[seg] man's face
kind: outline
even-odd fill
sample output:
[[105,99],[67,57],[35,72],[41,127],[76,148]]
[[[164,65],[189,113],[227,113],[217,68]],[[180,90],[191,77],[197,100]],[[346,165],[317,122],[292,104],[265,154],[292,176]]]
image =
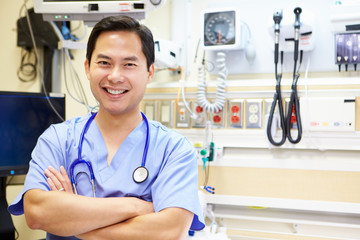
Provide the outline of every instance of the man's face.
[[142,51],[141,41],[137,34],[133,32],[119,31],[114,31],[110,32],[104,32],[99,35],[91,59],[90,65],[87,59],[85,62],[85,71],[90,83],[91,90],[94,96],[100,104],[100,111],[106,111],[113,115],[119,115],[133,111],[135,111],[139,108],[139,104],[145,94],[146,86],[152,79],[154,72],[154,66],[152,65],[149,70],[147,66],[146,58]]

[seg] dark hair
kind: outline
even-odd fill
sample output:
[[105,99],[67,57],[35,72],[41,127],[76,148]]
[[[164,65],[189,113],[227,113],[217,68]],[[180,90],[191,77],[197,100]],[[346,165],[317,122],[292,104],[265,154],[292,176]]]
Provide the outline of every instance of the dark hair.
[[150,67],[154,62],[155,58],[154,51],[154,43],[153,36],[150,30],[146,26],[141,24],[136,20],[130,17],[122,15],[117,16],[113,16],[107,17],[98,22],[94,27],[92,31],[88,40],[86,58],[88,59],[89,65],[91,60],[92,54],[94,50],[96,42],[99,36],[102,32],[117,31],[125,31],[132,32],[136,33],[139,37],[141,41],[142,47],[142,51],[146,58],[148,71]]

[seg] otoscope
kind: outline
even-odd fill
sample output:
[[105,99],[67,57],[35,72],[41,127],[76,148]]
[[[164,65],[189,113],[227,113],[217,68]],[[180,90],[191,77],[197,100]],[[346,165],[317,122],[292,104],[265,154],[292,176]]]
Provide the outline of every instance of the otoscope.
[[[276,87],[276,91],[274,95],[274,99],[272,103],[269,115],[267,126],[267,136],[270,143],[276,146],[280,146],[285,143],[286,137],[286,129],[284,116],[284,112],[282,102],[281,91],[281,87],[282,71],[278,74],[279,50],[279,41],[280,27],[280,23],[282,19],[282,10],[276,10],[273,15],[274,25],[275,23],[274,30],[275,38],[274,57],[275,69]],[[281,140],[277,143],[273,138],[272,127],[278,128],[276,123],[273,127],[273,121],[276,105],[278,104],[280,120],[280,124],[282,131],[282,135]],[[283,64],[283,52],[281,52],[281,67]]]
[[296,69],[296,65],[298,60],[299,50],[300,29],[300,15],[302,11],[303,10],[299,7],[298,7],[294,9],[295,19],[294,27],[295,31],[294,44],[294,69],[293,76],[295,79]]
[[[299,71],[302,60],[303,51],[300,51],[300,63],[297,69],[297,63],[299,55],[299,49],[300,27],[300,15],[302,11],[301,7],[294,8],[295,19],[294,28],[295,32],[294,43],[294,64],[293,77],[292,90],[288,107],[288,111],[286,121],[286,128],[287,136],[288,140],[292,143],[299,143],[302,137],[302,128],[300,115],[300,111],[299,100],[297,94],[297,82],[300,75]],[[293,139],[291,135],[292,119],[292,115],[294,111],[297,130],[298,134],[296,139]]]

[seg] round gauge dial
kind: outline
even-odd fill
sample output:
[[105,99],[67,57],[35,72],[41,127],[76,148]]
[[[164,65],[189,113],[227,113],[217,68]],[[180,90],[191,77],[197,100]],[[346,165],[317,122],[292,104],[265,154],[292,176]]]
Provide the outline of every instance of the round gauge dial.
[[229,11],[227,12],[223,12],[209,13],[205,14],[204,38],[204,42],[205,46],[222,45],[226,45],[235,44],[235,11]]

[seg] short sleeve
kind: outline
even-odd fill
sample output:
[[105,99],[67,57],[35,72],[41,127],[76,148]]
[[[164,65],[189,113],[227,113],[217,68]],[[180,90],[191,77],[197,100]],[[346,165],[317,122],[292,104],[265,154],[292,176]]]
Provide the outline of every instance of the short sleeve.
[[174,137],[169,142],[165,151],[164,160],[162,167],[159,172],[158,176],[152,187],[153,202],[155,211],[160,211],[163,209],[170,207],[177,207],[185,209],[194,213],[194,218],[191,226],[191,230],[200,230],[204,228],[204,224],[203,215],[198,195],[198,179],[197,156],[196,150],[194,148],[185,137],[182,137],[174,143]]

